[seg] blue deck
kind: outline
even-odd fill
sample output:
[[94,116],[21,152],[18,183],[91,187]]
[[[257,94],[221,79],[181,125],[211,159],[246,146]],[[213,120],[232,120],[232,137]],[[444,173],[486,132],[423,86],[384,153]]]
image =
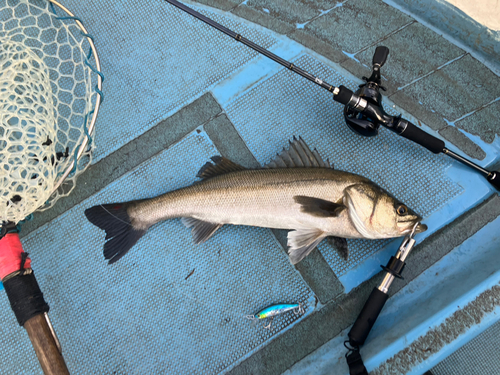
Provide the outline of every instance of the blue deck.
[[[68,0],[63,4],[80,17],[94,36],[105,76],[104,91],[107,97],[97,120],[93,166],[94,180],[80,179],[79,201],[50,219],[38,219],[22,238],[24,248],[32,256],[34,271],[51,308],[50,317],[59,336],[71,374],[244,373],[254,360],[260,370],[272,359],[273,347],[289,349],[285,370],[310,353],[316,351],[289,371],[294,374],[312,373],[311,362],[330,370],[333,361],[339,373],[346,372],[341,344],[356,312],[337,320],[343,331],[329,338],[327,334],[302,352],[296,340],[311,323],[350,297],[361,307],[366,296],[356,288],[370,282],[400,245],[400,239],[379,241],[349,240],[350,258],[346,263],[326,241],[319,246],[321,256],[302,268],[291,265],[278,232],[263,228],[223,227],[206,243],[194,246],[190,232],[177,219],[155,225],[121,261],[109,267],[102,257],[104,233],[88,222],[82,212],[93,205],[152,197],[194,183],[197,171],[212,155],[223,155],[249,167],[265,164],[295,136],[300,136],[338,169],[363,175],[376,182],[423,216],[430,230],[416,237],[418,242],[442,237],[443,228],[495,195],[486,180],[443,155],[436,155],[384,129],[377,138],[364,138],[351,132],[344,123],[342,109],[327,92],[164,2],[101,1],[89,4]],[[422,261],[421,274],[412,275],[388,304],[365,349],[368,369],[376,369],[453,314],[458,300],[463,307],[499,282],[497,237],[500,221],[494,220],[467,236],[440,259]],[[356,48],[345,53],[354,56],[340,64],[286,36],[240,17],[243,13],[224,11],[188,1],[190,6],[330,83],[355,89],[361,81],[347,67],[359,61]],[[17,324],[5,298],[0,298],[0,333],[1,373],[42,373],[26,334]],[[253,314],[272,303],[304,303],[304,316],[287,315],[276,319],[270,331],[252,325],[243,315]],[[491,314],[469,332],[408,367],[409,373],[420,374],[496,320]],[[387,110],[402,115],[436,135],[440,131],[404,106],[404,100],[397,96],[383,99]],[[484,151],[483,166],[498,162],[500,146],[499,136],[490,142],[462,130],[461,134]],[[320,296],[310,281],[315,269],[321,269],[337,281],[333,298]],[[114,176],[117,169],[124,172],[101,187],[96,179]],[[468,280],[450,294],[448,288],[464,279]],[[462,153],[459,141],[448,148]],[[500,96],[497,86],[496,94],[485,99],[488,103]],[[420,254],[431,254],[433,250],[429,244]],[[467,278],[477,264],[482,270]],[[169,130],[169,134],[153,133],[159,129]],[[438,301],[426,308],[423,302]]]

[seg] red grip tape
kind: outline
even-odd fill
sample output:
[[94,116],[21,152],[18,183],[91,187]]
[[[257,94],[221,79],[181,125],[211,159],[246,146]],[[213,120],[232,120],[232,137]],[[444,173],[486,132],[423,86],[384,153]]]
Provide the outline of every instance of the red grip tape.
[[[10,233],[5,235],[0,241],[0,280],[3,280],[4,277],[16,271],[20,270],[21,266],[21,259],[23,251],[22,245],[19,237],[18,233]],[[31,268],[31,259],[27,257],[23,268]]]

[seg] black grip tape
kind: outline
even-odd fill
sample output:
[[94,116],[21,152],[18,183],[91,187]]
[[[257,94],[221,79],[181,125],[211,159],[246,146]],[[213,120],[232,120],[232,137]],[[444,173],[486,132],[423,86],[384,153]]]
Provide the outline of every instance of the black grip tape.
[[355,350],[350,353],[351,354],[346,355],[346,358],[349,369],[349,374],[352,375],[368,375],[368,373],[361,357],[359,350]]
[[347,105],[349,102],[353,94],[353,92],[344,86],[340,85],[342,86],[339,86],[339,93],[333,97],[335,101],[336,101],[342,104]]
[[406,128],[400,135],[426,148],[433,153],[437,154],[443,151],[445,147],[445,142],[427,133],[408,121]]
[[49,311],[49,306],[44,300],[43,295],[35,278],[34,273],[23,275],[20,274],[13,277],[4,282],[3,285],[10,302],[11,306],[20,326],[24,326],[25,322],[35,316]]
[[362,345],[368,336],[376,320],[388,298],[388,294],[384,293],[378,289],[374,288],[353,326],[348,334],[350,345],[354,347]]

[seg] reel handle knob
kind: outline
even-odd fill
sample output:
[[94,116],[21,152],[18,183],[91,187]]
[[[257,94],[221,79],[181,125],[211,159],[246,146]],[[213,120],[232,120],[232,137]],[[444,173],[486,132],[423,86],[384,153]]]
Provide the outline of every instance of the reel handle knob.
[[384,46],[378,46],[375,51],[374,56],[373,54],[372,64],[375,69],[375,65],[379,65],[379,68],[383,66],[385,63],[389,54],[389,48]]

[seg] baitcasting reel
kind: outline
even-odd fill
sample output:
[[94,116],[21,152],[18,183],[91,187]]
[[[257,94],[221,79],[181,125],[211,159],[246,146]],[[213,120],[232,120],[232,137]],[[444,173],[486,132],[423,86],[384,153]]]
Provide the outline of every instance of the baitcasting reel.
[[[379,90],[387,91],[381,84],[381,74],[380,69],[385,63],[389,53],[389,48],[382,46],[378,46],[375,51],[372,62],[373,68],[372,75],[368,78],[363,76],[362,78],[367,82],[359,86],[359,89],[354,93],[359,97],[378,107],[382,108],[382,96]],[[344,117],[347,124],[354,132],[369,137],[377,135],[380,124],[376,122],[368,116],[358,112],[351,107],[347,105],[344,108]]]
[[370,78],[362,77],[367,82],[361,85],[355,93],[343,86],[336,87],[315,76],[258,45],[239,34],[227,28],[176,0],[166,0],[166,1],[252,49],[327,90],[333,94],[333,99],[344,105],[344,116],[349,127],[355,132],[364,136],[374,136],[378,134],[378,129],[381,125],[401,136],[419,144],[435,154],[443,153],[481,173],[496,189],[500,191],[500,172],[487,170],[446,148],[444,141],[424,131],[419,127],[404,119],[400,116],[392,116],[386,113],[382,106],[382,97],[379,89],[386,90],[381,84],[380,69],[385,63],[389,53],[389,48],[382,46],[377,47],[373,59],[373,70]]

